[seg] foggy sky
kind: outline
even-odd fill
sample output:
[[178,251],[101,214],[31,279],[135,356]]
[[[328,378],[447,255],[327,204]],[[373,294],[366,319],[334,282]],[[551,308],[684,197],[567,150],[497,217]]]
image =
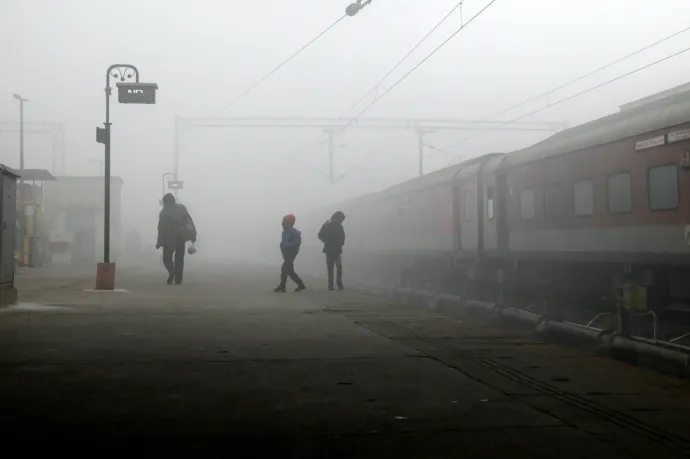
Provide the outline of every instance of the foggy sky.
[[[347,0],[119,0],[0,0],[0,120],[17,120],[19,111],[12,92],[31,99],[24,116],[27,121],[63,121],[66,129],[66,175],[96,175],[104,147],[95,142],[95,128],[103,124],[105,71],[113,62],[138,65],[142,81],[159,83],[158,103],[153,106],[111,104],[113,174],[124,178],[124,225],[139,228],[146,240],[154,238],[162,174],[173,169],[173,116],[215,116],[226,103],[344,13]],[[500,0],[372,109],[366,116],[480,119],[536,95],[685,27],[690,13],[690,3],[673,0],[649,2],[621,0],[567,2],[552,0]],[[186,187],[182,195],[198,221],[200,232],[220,239],[231,227],[241,239],[258,226],[278,225],[282,213],[296,212],[388,186],[416,175],[416,136],[406,131],[355,131],[344,134],[335,142],[349,147],[336,152],[336,175],[361,166],[332,187],[325,178],[289,158],[291,152],[326,138],[319,130],[194,130],[181,134],[181,175]],[[377,0],[355,17],[348,18],[247,97],[223,113],[227,116],[340,116],[391,68],[458,0]],[[687,81],[690,53],[529,118],[578,124],[617,110],[618,105]],[[548,101],[557,100],[689,46],[690,32],[575,85],[553,94]],[[453,150],[467,157],[491,151],[511,151],[542,139],[547,133],[492,132]],[[383,91],[461,25],[458,12],[381,87]],[[26,168],[51,168],[50,140],[33,134],[26,139]],[[0,161],[18,167],[18,134],[0,131]],[[324,145],[298,155],[299,160],[323,171],[329,170]],[[462,138],[465,133],[451,132],[430,136],[427,141],[440,147]],[[465,21],[487,4],[488,0],[466,0],[462,14]],[[426,159],[428,172],[446,165],[453,157],[431,153]],[[541,100],[503,116],[508,120],[548,102]]]

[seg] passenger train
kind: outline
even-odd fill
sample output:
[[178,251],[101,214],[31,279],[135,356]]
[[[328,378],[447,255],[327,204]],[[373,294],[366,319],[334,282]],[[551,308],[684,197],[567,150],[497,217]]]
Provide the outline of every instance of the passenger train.
[[[514,152],[487,154],[372,194],[314,212],[302,219],[302,231],[315,233],[335,209],[345,211],[347,240],[344,254],[346,271],[384,282],[401,282],[410,286],[435,285],[438,289],[485,296],[508,295],[528,302],[549,301],[613,304],[622,285],[636,285],[645,307],[656,309],[679,303],[690,304],[690,90],[687,86],[622,106],[617,113],[560,132],[532,146]],[[307,238],[304,246],[318,245],[316,238]]]

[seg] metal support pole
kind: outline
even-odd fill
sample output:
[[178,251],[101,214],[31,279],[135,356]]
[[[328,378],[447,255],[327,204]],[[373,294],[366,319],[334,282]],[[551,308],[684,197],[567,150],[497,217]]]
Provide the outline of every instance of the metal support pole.
[[[180,117],[175,115],[174,132],[174,180],[179,180],[179,144]],[[178,198],[178,190],[176,188],[173,193],[177,201]],[[164,192],[165,195],[165,189]]]
[[424,176],[424,139],[423,141],[425,135],[434,133],[436,131],[430,130],[423,130],[419,129],[416,131],[418,138],[418,173],[419,177]]
[[[121,81],[125,81],[125,77],[130,78],[135,75],[136,82],[139,82],[139,73],[135,66],[127,64],[116,64],[111,66],[107,69],[105,95],[106,99],[105,134],[104,183],[104,263],[110,263],[110,244],[111,202],[111,140],[110,105],[110,97],[112,90],[110,86],[110,76],[119,76],[113,72],[117,70]],[[130,69],[133,73],[131,75],[127,73]]]
[[53,175],[57,175],[57,155],[56,140],[56,136],[54,135],[52,139],[51,146],[51,171]]
[[[162,198],[166,193],[166,184],[171,180],[169,179],[176,180],[176,178],[175,173],[173,173],[167,172],[162,175],[162,186],[161,203],[162,206]],[[173,191],[176,193],[177,189]]]
[[[422,151],[424,146],[422,137],[427,134],[443,131],[494,129],[517,131],[545,131],[552,132],[556,129],[562,127],[565,123],[553,122],[515,122],[508,125],[500,121],[446,119],[367,118],[279,117],[231,117],[219,118],[215,117],[191,118],[176,116],[174,137],[175,171],[179,173],[179,135],[180,127],[189,128],[269,128],[292,129],[301,128],[318,129],[327,134],[330,140],[329,153],[329,175],[331,183],[337,182],[342,176],[336,178],[334,174],[334,161],[335,147],[333,143],[333,133],[354,129],[369,129],[416,130],[419,138],[419,176],[423,175],[424,160]],[[429,145],[425,146],[429,148],[444,151]]]
[[19,250],[21,260],[23,264],[25,260],[25,252],[24,248],[27,225],[27,220],[24,196],[24,116],[24,102],[30,101],[17,94],[13,94],[13,97],[19,101],[20,117],[20,124],[19,128],[20,134],[20,174],[19,197],[19,215],[22,223],[21,228],[21,240]]
[[60,131],[59,136],[61,149],[60,158],[60,174],[64,176],[65,174],[65,156],[66,154],[64,142],[64,132]]
[[24,119],[24,99],[20,97],[20,171],[21,175],[20,180],[20,185],[23,189],[24,179]]
[[329,130],[327,133],[329,137],[329,179],[331,184],[335,183],[334,170],[334,159],[335,149],[334,138],[335,134],[333,130]]
[[105,129],[106,137],[105,141],[104,174],[104,260],[105,264],[110,262],[110,210],[111,198],[110,194],[111,174],[111,125],[109,117],[109,102],[111,93],[110,80],[110,75],[111,69],[109,69],[107,75],[107,82],[105,91],[106,97],[106,108]]
[[418,137],[418,175],[419,177],[423,176],[424,146],[423,139],[424,133],[421,131],[417,131]]
[[19,251],[21,263],[25,264],[25,237],[27,233],[28,224],[26,212],[26,208],[24,204],[24,191],[25,193],[24,184],[24,112],[23,108],[24,104],[24,99],[20,97],[20,178],[20,186],[19,190],[21,219],[22,223],[21,239]]

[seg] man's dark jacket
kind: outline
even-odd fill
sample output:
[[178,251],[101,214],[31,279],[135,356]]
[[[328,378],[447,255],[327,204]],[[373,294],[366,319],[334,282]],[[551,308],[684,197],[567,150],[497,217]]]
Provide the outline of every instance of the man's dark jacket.
[[187,241],[196,241],[196,229],[193,221],[185,206],[177,203],[173,203],[164,206],[159,215],[158,232],[158,238],[157,245],[164,247],[177,247],[181,244]]
[[324,247],[323,252],[326,253],[337,254],[342,253],[342,248],[345,243],[345,232],[342,223],[336,222],[332,220],[327,220],[322,226],[318,234],[318,238],[324,243]]

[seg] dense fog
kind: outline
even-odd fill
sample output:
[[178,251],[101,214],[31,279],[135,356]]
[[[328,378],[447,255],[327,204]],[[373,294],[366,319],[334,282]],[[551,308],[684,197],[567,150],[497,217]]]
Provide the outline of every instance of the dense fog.
[[[165,173],[174,171],[175,117],[191,118],[246,117],[248,124],[271,124],[263,118],[300,117],[299,122],[281,122],[293,127],[206,127],[199,124],[223,125],[223,121],[181,122],[178,133],[179,177],[185,184],[178,196],[194,217],[199,233],[199,256],[279,259],[277,247],[282,215],[294,212],[299,229],[302,214],[323,208],[326,219],[342,200],[385,188],[418,175],[418,138],[414,129],[348,129],[335,133],[333,141],[333,183],[329,178],[329,139],[316,118],[354,116],[375,101],[360,119],[378,118],[478,121],[550,90],[684,28],[690,13],[690,4],[673,0],[634,3],[628,0],[557,2],[552,0],[498,1],[389,92],[389,88],[488,4],[489,0],[467,0],[375,90],[373,86],[457,4],[457,0],[376,0],[353,17],[347,17],[249,93],[227,105],[343,14],[348,0],[223,0],[119,0],[3,0],[0,4],[0,162],[13,168],[19,167],[18,103],[13,94],[25,96],[25,168],[49,169],[56,176],[101,176],[104,147],[96,142],[96,127],[104,125],[106,68],[117,63],[137,65],[142,81],[159,84],[156,105],[118,105],[116,90],[111,98],[112,143],[112,175],[122,179],[122,231],[138,230],[145,250],[155,253],[156,226]],[[556,122],[571,126],[617,111],[620,105],[686,82],[690,55],[683,55],[524,118],[523,122]],[[485,153],[512,151],[550,136],[550,131],[518,131],[504,128],[482,133],[478,130],[437,130],[425,137],[424,173]],[[679,36],[598,73],[499,116],[495,120],[510,120],[578,93],[683,49],[688,37]],[[63,123],[64,143],[53,146],[53,133],[30,132],[40,122]],[[354,110],[346,111],[368,93]],[[438,149],[460,141],[443,152]]]

